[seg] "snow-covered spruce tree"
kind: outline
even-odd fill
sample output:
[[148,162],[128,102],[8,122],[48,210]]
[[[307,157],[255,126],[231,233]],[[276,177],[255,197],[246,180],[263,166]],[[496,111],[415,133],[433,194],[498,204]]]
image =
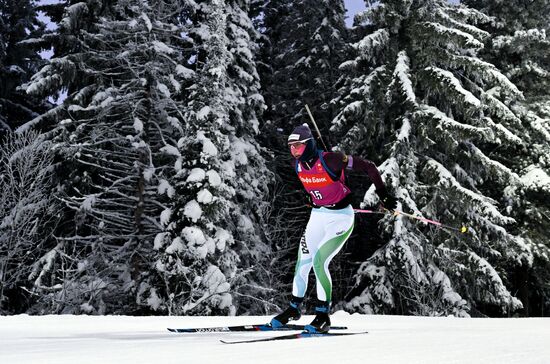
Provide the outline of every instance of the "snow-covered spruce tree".
[[156,284],[156,295],[164,308],[171,314],[229,314],[265,311],[262,297],[268,289],[262,282],[267,274],[263,262],[269,255],[269,249],[261,235],[267,185],[270,176],[254,137],[259,130],[258,116],[264,105],[254,61],[257,45],[252,41],[256,36],[247,13],[248,1],[209,0],[198,3],[191,8],[192,22],[188,30],[189,37],[193,39],[195,52],[191,60],[194,71],[193,80],[184,113],[184,134],[177,143],[176,177],[173,184],[175,196],[173,205],[163,213],[163,221],[168,227],[168,232],[157,235],[154,246],[158,250],[156,268],[163,284]]
[[330,102],[335,96],[334,85],[339,76],[338,66],[344,60],[346,45],[345,9],[342,1],[296,0],[287,2],[272,1],[267,3],[265,10],[264,31],[268,41],[264,63],[269,66],[266,75],[262,75],[266,99],[269,109],[267,117],[273,121],[277,127],[282,127],[289,132],[295,126],[306,121],[308,117],[304,109],[305,103],[313,108],[319,128],[326,135],[335,112]]
[[[53,60],[51,65],[41,70],[27,87],[28,93],[52,88],[51,80],[58,80],[57,85],[72,90],[58,115],[66,115],[52,133],[67,176],[60,186],[58,196],[72,213],[72,220],[67,220],[59,238],[62,246],[48,259],[58,262],[57,269],[45,272],[52,264],[47,264],[37,274],[48,276],[52,292],[43,299],[52,303],[50,310],[57,312],[117,313],[148,312],[159,309],[159,303],[149,283],[153,266],[153,247],[155,235],[165,230],[163,213],[174,195],[171,179],[174,174],[174,156],[179,138],[183,135],[181,103],[192,71],[185,68],[184,47],[188,42],[183,33],[183,4],[178,1],[151,1],[130,0],[117,2],[110,10],[112,17],[102,17],[95,25],[95,32],[82,31],[78,34],[79,50]],[[72,67],[73,73],[89,80],[80,89],[70,79],[63,78],[57,67]]]
[[0,0],[0,7],[0,131],[12,130],[48,109],[48,104],[33,98],[16,88],[28,80],[37,71],[43,62],[39,54],[39,46],[30,40],[40,38],[44,31],[44,25],[37,17],[34,0]]
[[[531,269],[521,269],[514,272],[514,282],[524,306],[524,315],[538,315],[550,310],[550,275],[549,258],[550,238],[547,233],[550,229],[550,138],[550,22],[550,0],[529,1],[509,1],[500,5],[490,1],[467,1],[463,3],[492,15],[494,21],[483,25],[483,29],[491,32],[491,37],[486,40],[486,49],[480,54],[483,59],[496,65],[525,94],[525,99],[508,105],[518,118],[511,126],[516,133],[521,133],[526,147],[519,153],[512,155],[506,155],[506,149],[502,156],[510,162],[513,170],[520,175],[525,184],[518,192],[524,198],[511,202],[509,207],[511,215],[518,221],[517,228],[526,239],[531,239],[538,248],[534,250],[535,263]],[[495,153],[501,154],[499,149]]]
[[53,185],[53,153],[48,142],[36,132],[17,134],[9,132],[4,135],[0,143],[0,314],[12,314],[25,312],[32,300],[28,294],[34,284],[40,284],[40,277],[29,281],[34,266],[41,264],[41,257],[53,248],[48,245],[49,239],[57,224],[59,204],[54,198],[51,192]]
[[[516,118],[504,102],[524,96],[495,66],[476,57],[489,34],[475,26],[491,19],[477,11],[438,0],[386,0],[370,9],[358,19],[371,31],[355,44],[356,58],[341,65],[355,77],[348,86],[351,90],[342,101],[342,111],[334,121],[333,130],[345,135],[342,145],[350,151],[366,149],[369,142],[381,143],[371,148],[384,152],[382,145],[389,142],[388,157],[380,167],[387,185],[400,201],[398,209],[458,226],[464,223],[471,227],[468,236],[433,228],[402,216],[386,216],[382,222],[389,241],[360,267],[355,288],[360,292],[346,304],[347,308],[364,312],[421,314],[426,315],[511,314],[523,305],[509,290],[508,272],[519,266],[532,266],[533,256],[531,243],[509,230],[514,220],[505,214],[504,203],[521,198],[515,192],[522,182],[503,160],[496,160],[491,153],[496,147],[513,151],[523,146],[522,134],[511,132],[510,125]],[[376,196],[372,187],[365,196],[364,204],[375,204]]]
[[[50,97],[55,100],[59,99],[60,95],[76,93],[87,85],[93,84],[94,80],[84,73],[80,72],[71,55],[80,51],[82,31],[97,32],[97,20],[102,16],[108,16],[113,5],[112,1],[92,0],[64,0],[57,2],[48,2],[37,6],[37,10],[44,12],[56,26],[56,29],[46,32],[39,38],[31,38],[27,42],[39,45],[44,49],[50,48],[54,53],[47,63],[39,72],[40,78],[34,82],[32,87],[28,89],[28,83],[22,86],[29,96]],[[65,105],[58,105],[38,115],[18,128],[17,131],[22,132],[33,128],[43,130],[51,130],[61,120],[67,117]]]

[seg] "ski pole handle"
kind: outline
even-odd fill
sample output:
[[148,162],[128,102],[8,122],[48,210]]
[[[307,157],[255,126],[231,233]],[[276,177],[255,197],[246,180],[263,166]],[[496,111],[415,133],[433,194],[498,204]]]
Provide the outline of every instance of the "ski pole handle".
[[360,213],[375,214],[381,214],[385,215],[386,213],[381,211],[377,211],[364,209],[356,209],[352,210],[356,213]]
[[311,112],[308,105],[306,104],[305,103],[305,108],[314,126],[320,140],[324,147],[326,151],[330,151],[325,144],[319,129]]

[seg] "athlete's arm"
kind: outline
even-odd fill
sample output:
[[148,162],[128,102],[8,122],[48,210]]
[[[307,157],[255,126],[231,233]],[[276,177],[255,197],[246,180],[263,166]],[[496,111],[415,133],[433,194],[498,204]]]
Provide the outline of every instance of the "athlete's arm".
[[325,157],[324,157],[328,167],[337,175],[341,174],[343,168],[349,169],[367,174],[369,178],[375,185],[377,193],[381,194],[385,192],[385,187],[380,174],[375,164],[371,161],[356,156],[348,155],[338,152],[326,153]]
[[375,163],[369,160],[354,156],[348,155],[346,161],[347,161],[346,166],[349,169],[365,173],[369,176],[369,178],[374,184],[378,195],[383,195],[386,191],[385,186],[379,171],[376,166]]
[[359,172],[366,173],[375,186],[377,195],[379,196],[382,202],[385,207],[392,210],[395,209],[397,200],[392,196],[388,194],[381,176],[376,166],[372,161],[355,156],[342,154],[343,153],[328,153],[324,156],[328,167],[339,176],[344,168]]

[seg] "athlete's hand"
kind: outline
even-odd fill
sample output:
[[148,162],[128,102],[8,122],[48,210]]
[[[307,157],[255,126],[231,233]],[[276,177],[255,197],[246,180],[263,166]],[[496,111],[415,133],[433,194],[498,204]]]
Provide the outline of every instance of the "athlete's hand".
[[314,206],[312,198],[310,194],[306,194],[306,198],[305,198],[306,200],[305,205],[310,208]]
[[390,195],[385,191],[380,192],[376,191],[384,208],[385,208],[389,210],[394,210],[397,206],[397,199],[394,197]]

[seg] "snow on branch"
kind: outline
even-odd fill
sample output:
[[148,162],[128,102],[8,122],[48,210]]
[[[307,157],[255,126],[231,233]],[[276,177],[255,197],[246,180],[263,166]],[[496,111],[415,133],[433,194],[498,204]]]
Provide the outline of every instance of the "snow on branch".
[[[34,280],[34,286],[40,289],[45,288],[42,281],[45,275],[51,271],[53,267],[55,260],[62,250],[63,246],[63,242],[59,242],[57,246],[50,250],[35,263],[32,271],[28,278],[30,280]],[[61,285],[49,288],[61,289]]]
[[381,76],[382,78],[386,71],[386,66],[379,66],[373,70],[367,75],[363,75],[354,80],[353,88],[350,92],[351,98],[349,98],[353,101],[349,101],[332,121],[331,131],[335,131],[340,130],[351,121],[356,120],[368,110],[368,101],[371,97],[371,93],[374,91],[372,86]]
[[31,80],[27,84],[22,85],[22,89],[29,95],[40,96],[51,94],[55,94],[62,86],[66,86],[74,77],[76,72],[76,64],[67,57],[52,58],[47,65],[42,68],[39,72],[32,76]]
[[210,265],[202,277],[200,276],[194,277],[200,284],[200,286],[205,290],[200,298],[187,302],[182,309],[184,313],[186,313],[192,310],[206,301],[209,301],[209,304],[220,309],[230,308],[232,304],[232,297],[230,293],[230,285],[226,280],[225,276],[216,265]]
[[359,295],[350,300],[346,305],[349,309],[370,314],[378,313],[376,307],[381,304],[393,307],[395,303],[394,298],[394,291],[390,276],[389,276],[387,267],[384,266],[385,252],[383,249],[378,249],[368,261],[362,263],[358,270],[356,277],[356,286],[361,285],[362,281],[371,282],[368,288]]
[[439,23],[433,22],[424,22],[420,24],[427,30],[435,33],[440,36],[444,39],[452,38],[457,40],[465,47],[477,49],[481,49],[484,48],[484,44],[475,38],[475,37],[468,33],[455,28],[450,28],[443,25]]
[[64,11],[64,16],[59,25],[62,29],[63,28],[70,33],[76,33],[77,29],[80,25],[80,20],[82,15],[87,14],[89,10],[88,6],[85,1],[82,1],[66,7]]
[[404,264],[404,268],[411,274],[411,278],[418,282],[426,282],[428,279],[419,261],[417,254],[413,248],[421,246],[420,238],[416,235],[409,232],[407,228],[408,220],[406,224],[404,215],[396,215],[394,222],[394,226],[392,239],[388,242],[384,248],[386,251],[386,258],[392,261],[399,261],[400,264]]
[[492,40],[493,46],[497,49],[501,49],[509,46],[511,53],[520,53],[524,52],[526,48],[534,44],[540,47],[541,43],[542,44],[550,45],[550,41],[547,37],[545,29],[530,29],[526,30],[516,30],[513,36],[500,36],[496,37]]
[[345,72],[350,72],[356,69],[357,69],[358,63],[358,61],[356,60],[349,60],[340,64],[339,67],[338,67],[340,71]]
[[492,87],[499,86],[509,94],[515,97],[522,99],[524,98],[522,92],[504,75],[492,64],[484,61],[477,57],[458,55],[453,55],[451,63],[452,64],[465,70],[475,78],[480,78]]
[[44,253],[44,248],[51,236],[52,231],[57,229],[59,205],[52,194],[53,186],[52,180],[53,164],[53,155],[51,142],[44,141],[44,136],[32,131],[24,133],[8,133],[0,140],[0,282],[0,301],[3,300],[4,289],[8,289],[28,284],[27,280],[33,265],[40,255]]
[[386,95],[387,99],[391,97],[391,90],[397,87],[395,86],[399,84],[399,89],[401,94],[405,96],[406,100],[413,105],[416,105],[416,97],[415,93],[413,89],[412,82],[410,78],[410,66],[409,68],[410,60],[407,55],[406,51],[400,51],[397,56],[396,65],[393,74],[392,81],[388,87],[388,92]]
[[452,15],[466,22],[477,24],[494,24],[496,20],[495,18],[475,9],[461,5],[456,5],[448,3],[444,8],[447,13]]
[[447,274],[446,274],[435,265],[431,265],[429,268],[429,273],[432,282],[436,284],[441,290],[441,299],[445,302],[451,307],[453,312],[455,316],[460,317],[469,317],[469,314],[467,313],[468,307],[467,303],[455,289],[452,284]]
[[499,143],[503,143],[503,141],[513,144],[520,145],[524,144],[523,140],[503,125],[499,123],[494,123],[491,118],[486,117],[482,119],[486,122],[488,127],[492,129],[495,133],[495,142]]
[[506,307],[512,312],[523,307],[523,305],[520,300],[512,296],[504,284],[499,274],[489,262],[475,253],[476,252],[469,251],[468,259],[471,265],[471,268],[476,272],[475,276],[479,277],[490,278],[487,280],[479,281],[478,279],[475,286],[483,287],[489,285],[488,289],[481,289],[477,291],[484,302],[489,302],[501,306],[504,311]]
[[435,184],[447,190],[454,191],[457,195],[461,196],[461,200],[466,203],[477,211],[487,216],[493,221],[499,224],[508,224],[516,222],[513,218],[507,217],[501,214],[495,206],[496,202],[492,199],[475,192],[462,186],[442,164],[430,158],[423,169],[423,173],[435,177]]
[[543,119],[533,112],[528,112],[527,119],[532,128],[542,136],[547,143],[550,143],[550,119],[548,118]]
[[146,13],[142,13],[141,16],[145,24],[148,31],[149,32],[151,32],[153,27],[150,19]]
[[455,95],[461,97],[464,102],[477,109],[481,104],[480,100],[474,96],[471,92],[463,88],[460,82],[451,72],[441,69],[437,67],[428,67],[424,70],[433,75],[438,81],[446,86],[446,88],[452,90]]
[[427,118],[435,124],[436,129],[443,131],[447,131],[458,132],[468,137],[477,138],[481,137],[486,140],[490,141],[494,139],[494,132],[489,128],[483,128],[461,123],[449,117],[444,113],[435,107],[423,104],[419,106],[418,111],[414,112],[416,117]]
[[49,110],[33,119],[18,127],[15,131],[15,133],[20,134],[26,133],[44,121],[49,119],[54,118],[60,114],[65,110],[65,105],[61,104]]
[[504,103],[499,100],[493,95],[496,91],[494,87],[493,89],[482,93],[481,98],[484,108],[488,110],[488,112],[500,119],[504,121],[510,122],[518,126],[521,125],[521,121]]
[[[519,75],[531,74],[541,79],[550,80],[550,71],[545,68],[544,63],[540,63],[533,60],[525,61],[524,62],[521,67],[515,68],[507,73],[512,77]],[[550,49],[550,44],[549,47]]]
[[550,176],[546,171],[541,168],[534,165],[531,165],[525,169],[521,178],[522,183],[529,188],[534,189],[541,189],[546,191],[546,192],[550,193]]
[[453,19],[448,13],[442,9],[444,8],[438,8],[436,12],[437,16],[446,23],[474,36],[483,41],[491,35],[487,32],[478,28],[478,27]]
[[343,127],[346,122],[350,119],[354,119],[360,116],[364,112],[365,108],[365,101],[353,101],[345,106],[339,114],[333,119],[331,129],[329,130],[333,131],[337,130]]
[[519,176],[511,170],[502,164],[496,161],[491,159],[487,156],[478,148],[472,143],[466,141],[466,145],[469,150],[470,158],[478,164],[489,170],[490,174],[505,182],[505,184],[519,184],[520,182]]
[[379,29],[374,32],[366,36],[360,41],[352,45],[359,53],[359,58],[363,59],[368,61],[375,60],[377,55],[386,47],[389,41],[389,32],[385,29]]

